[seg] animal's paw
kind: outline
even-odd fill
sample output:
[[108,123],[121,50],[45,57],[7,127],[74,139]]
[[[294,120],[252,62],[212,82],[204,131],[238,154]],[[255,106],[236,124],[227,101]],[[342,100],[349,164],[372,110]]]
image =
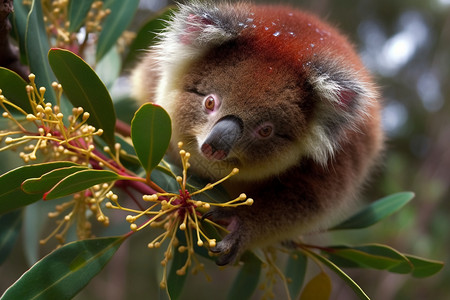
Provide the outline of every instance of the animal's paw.
[[217,243],[216,247],[211,248],[210,251],[219,255],[216,261],[217,265],[221,266],[234,263],[237,257],[240,253],[240,241],[239,234],[235,231],[225,236],[223,240]]
[[232,210],[222,209],[216,209],[206,213],[203,217],[203,219],[206,218],[210,219],[218,223],[225,223],[230,233],[224,237],[221,241],[217,243],[215,247],[211,248],[210,251],[216,254],[218,254],[218,258],[216,260],[216,264],[221,266],[234,263],[239,255],[242,253],[242,239],[240,234],[241,230],[241,226],[239,220]]

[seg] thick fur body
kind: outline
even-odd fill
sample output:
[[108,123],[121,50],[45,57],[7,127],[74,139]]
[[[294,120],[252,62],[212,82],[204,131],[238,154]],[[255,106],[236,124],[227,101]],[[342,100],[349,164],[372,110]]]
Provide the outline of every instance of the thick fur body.
[[[173,121],[172,154],[176,158],[176,142],[183,141],[191,156],[191,168],[197,175],[213,180],[223,177],[237,166],[241,172],[224,185],[232,197],[244,192],[255,200],[253,206],[212,212],[209,217],[227,221],[231,232],[212,250],[220,254],[218,264],[231,263],[245,250],[256,245],[265,245],[324,228],[341,217],[353,201],[379,154],[383,139],[380,127],[380,106],[377,92],[368,74],[351,45],[336,29],[307,13],[283,6],[258,6],[247,4],[202,4],[196,2],[180,7],[158,45],[151,49],[134,74],[136,96],[142,100],[156,102],[167,110]],[[220,132],[230,136],[220,140]],[[231,124],[235,129],[224,128],[225,124]]]

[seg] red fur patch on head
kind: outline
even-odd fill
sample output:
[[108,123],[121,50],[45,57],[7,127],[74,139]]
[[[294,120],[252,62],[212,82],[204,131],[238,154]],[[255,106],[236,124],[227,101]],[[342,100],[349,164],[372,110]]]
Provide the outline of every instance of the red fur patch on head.
[[266,6],[253,6],[251,12],[252,17],[251,20],[242,31],[239,36],[243,38],[247,37],[254,41],[253,45],[257,51],[263,55],[272,55],[295,68],[303,67],[312,61],[322,58],[325,54],[329,58],[333,58],[333,53],[339,53],[352,65],[362,65],[359,59],[348,45],[346,38],[342,36],[332,27],[322,22],[316,17],[307,13],[295,10],[288,7]]

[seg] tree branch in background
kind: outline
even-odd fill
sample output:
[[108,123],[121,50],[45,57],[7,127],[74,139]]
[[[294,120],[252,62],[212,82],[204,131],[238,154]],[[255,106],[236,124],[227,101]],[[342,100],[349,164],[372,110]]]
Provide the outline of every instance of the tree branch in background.
[[20,57],[18,48],[10,43],[9,33],[11,29],[11,23],[9,22],[8,15],[14,11],[13,4],[13,0],[3,0],[0,4],[0,66],[7,68],[17,73],[23,78],[27,80],[29,72],[28,68],[20,63]]

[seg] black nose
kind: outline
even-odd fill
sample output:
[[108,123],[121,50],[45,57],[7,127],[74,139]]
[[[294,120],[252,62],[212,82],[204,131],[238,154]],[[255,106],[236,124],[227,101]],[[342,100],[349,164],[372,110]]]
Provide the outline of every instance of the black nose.
[[235,143],[241,136],[243,131],[243,123],[241,119],[235,116],[226,116],[218,121],[213,127],[211,131],[208,135],[201,147],[201,151],[208,159],[217,160],[222,160],[226,158],[229,154]]

